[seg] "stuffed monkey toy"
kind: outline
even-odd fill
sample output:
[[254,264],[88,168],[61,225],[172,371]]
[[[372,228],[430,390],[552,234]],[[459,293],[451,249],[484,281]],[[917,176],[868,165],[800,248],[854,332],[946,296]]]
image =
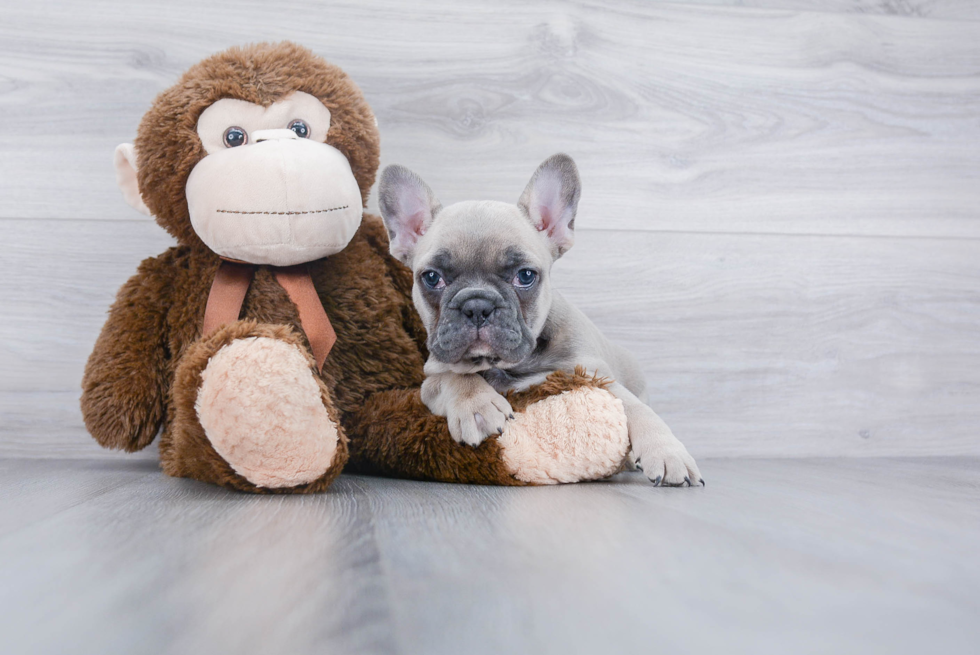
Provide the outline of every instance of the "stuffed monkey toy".
[[114,156],[117,180],[127,203],[154,218],[179,244],[142,264],[120,291],[85,368],[81,406],[87,429],[102,446],[136,452],[159,436],[160,462],[165,473],[258,493],[303,493],[324,490],[342,470],[451,482],[513,485],[567,482],[608,476],[621,468],[629,448],[622,408],[600,381],[583,374],[556,374],[538,386],[510,398],[517,415],[502,435],[474,447],[453,441],[444,418],[433,416],[419,399],[427,337],[411,301],[412,273],[389,254],[388,236],[379,218],[363,212],[379,163],[379,138],[373,113],[358,88],[343,71],[296,44],[282,43],[233,48],[194,65],[173,87],[160,94],[140,123],[135,144],[119,145]]

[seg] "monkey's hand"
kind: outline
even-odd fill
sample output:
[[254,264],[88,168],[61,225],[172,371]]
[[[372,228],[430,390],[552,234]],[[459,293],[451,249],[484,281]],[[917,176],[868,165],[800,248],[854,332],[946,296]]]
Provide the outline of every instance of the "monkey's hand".
[[165,318],[169,305],[171,263],[162,261],[165,256],[144,261],[137,272],[120,290],[85,368],[82,383],[81,409],[86,426],[94,438],[104,447],[131,451],[140,450],[152,442],[163,421],[166,378]]

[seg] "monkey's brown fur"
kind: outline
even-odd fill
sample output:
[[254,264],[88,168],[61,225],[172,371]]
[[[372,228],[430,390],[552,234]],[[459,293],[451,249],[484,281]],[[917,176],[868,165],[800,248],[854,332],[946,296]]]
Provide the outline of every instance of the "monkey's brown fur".
[[[275,490],[258,487],[234,471],[211,447],[194,408],[203,368],[217,350],[237,337],[268,336],[296,344],[306,353],[309,345],[300,327],[297,309],[266,267],[259,267],[237,321],[202,340],[201,329],[209,291],[220,258],[206,247],[191,227],[184,189],[191,169],[206,154],[195,130],[201,112],[220,98],[235,98],[267,106],[296,90],[318,97],[332,113],[327,142],[347,156],[365,202],[378,168],[379,140],[372,113],[357,86],[341,71],[300,46],[286,43],[235,48],[208,58],[190,69],[175,86],[159,95],[139,126],[136,142],[140,194],[160,225],[175,237],[179,245],[141,264],[136,275],[121,288],[85,369],[81,403],[85,422],[93,437],[105,447],[135,451],[148,446],[161,428],[160,453],[164,472],[254,492],[313,492],[325,489],[345,465],[350,447],[351,469],[402,477],[496,484],[521,484],[502,465],[496,440],[491,439],[476,449],[452,441],[444,418],[432,416],[418,398],[425,356],[425,332],[411,301],[412,273],[388,254],[388,237],[379,218],[367,214],[347,249],[309,265],[314,284],[338,339],[317,379],[328,415],[339,426],[340,440],[333,464],[321,478],[305,485]],[[568,389],[598,384],[582,377],[560,376],[512,400],[517,411],[533,400]]]

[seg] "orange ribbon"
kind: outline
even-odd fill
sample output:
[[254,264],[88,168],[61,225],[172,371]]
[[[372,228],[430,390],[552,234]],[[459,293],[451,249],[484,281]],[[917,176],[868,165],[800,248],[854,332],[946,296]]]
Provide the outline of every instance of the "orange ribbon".
[[[319,371],[323,365],[337,338],[334,330],[319,298],[309,272],[308,265],[302,264],[286,267],[270,267],[276,278],[298,310],[301,326],[309,342]],[[208,336],[221,326],[239,319],[245,296],[254,277],[257,265],[222,260],[209,292],[202,331],[204,336]]]

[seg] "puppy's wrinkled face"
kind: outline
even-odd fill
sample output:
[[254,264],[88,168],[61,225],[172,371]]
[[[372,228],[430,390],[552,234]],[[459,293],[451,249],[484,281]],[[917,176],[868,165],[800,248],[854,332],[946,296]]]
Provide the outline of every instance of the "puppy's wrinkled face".
[[428,346],[432,356],[456,372],[471,372],[517,364],[532,351],[551,306],[550,269],[553,261],[547,239],[537,231],[515,205],[497,202],[463,202],[443,209],[425,235],[420,238],[413,262],[414,281],[413,298],[428,331]]
[[413,300],[428,331],[430,362],[436,361],[444,372],[468,373],[515,366],[533,351],[552,305],[550,274],[552,263],[572,246],[574,221],[580,190],[576,166],[569,156],[558,153],[540,165],[516,204],[489,201],[463,202],[443,208],[427,184],[406,168],[391,165],[383,172],[379,189],[380,208],[389,234],[391,254],[412,268],[414,276]]

